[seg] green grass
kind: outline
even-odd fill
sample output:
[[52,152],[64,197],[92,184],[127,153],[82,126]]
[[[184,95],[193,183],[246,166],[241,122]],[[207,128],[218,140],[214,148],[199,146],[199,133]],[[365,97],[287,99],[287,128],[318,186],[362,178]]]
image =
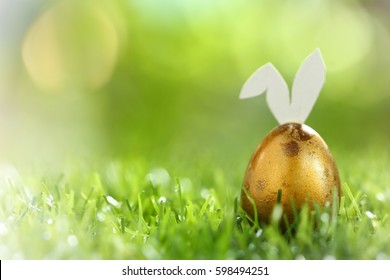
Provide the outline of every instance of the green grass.
[[211,170],[205,167],[192,170],[190,178],[176,176],[163,168],[152,168],[143,160],[116,160],[94,168],[73,162],[59,175],[38,176],[37,171],[21,176],[15,173],[2,175],[0,194],[0,258],[5,259],[245,259],[390,259],[390,253],[390,188],[389,161],[383,153],[369,156],[342,158],[339,163],[343,184],[343,194],[339,208],[330,206],[310,211],[305,207],[299,215],[293,232],[282,233],[276,224],[280,215],[275,215],[275,221],[269,225],[251,225],[239,205],[240,184],[242,170],[233,171],[225,166]]

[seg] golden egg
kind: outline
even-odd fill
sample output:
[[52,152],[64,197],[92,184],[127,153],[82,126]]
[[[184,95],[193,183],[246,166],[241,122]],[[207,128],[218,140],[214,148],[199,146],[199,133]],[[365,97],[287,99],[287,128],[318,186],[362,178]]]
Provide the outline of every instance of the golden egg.
[[241,199],[242,209],[254,218],[254,208],[247,196],[252,198],[255,204],[260,222],[269,222],[271,214],[278,198],[278,192],[281,192],[280,202],[283,208],[283,214],[287,216],[289,222],[292,223],[294,219],[294,206],[298,210],[306,203],[310,206],[314,202],[323,207],[327,201],[332,202],[333,189],[336,189],[339,196],[341,192],[339,174],[333,157],[325,142],[316,131],[304,124],[288,123],[273,129],[256,149],[248,165],[242,186],[247,191],[242,190]]

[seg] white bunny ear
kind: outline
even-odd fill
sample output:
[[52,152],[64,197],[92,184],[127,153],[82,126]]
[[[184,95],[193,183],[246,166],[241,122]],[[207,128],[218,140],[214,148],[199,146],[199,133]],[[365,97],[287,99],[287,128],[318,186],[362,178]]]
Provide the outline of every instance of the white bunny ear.
[[276,70],[272,64],[270,63],[269,63],[257,69],[248,79],[243,86],[240,93],[240,99],[242,99],[254,97],[262,94],[268,89],[269,85],[268,80],[269,80],[269,76],[272,76],[274,71]]
[[305,59],[296,74],[292,87],[291,104],[290,102],[289,89],[284,79],[273,65],[269,63],[260,68],[254,72],[244,85],[240,94],[241,99],[253,97],[260,95],[267,91],[266,98],[267,102],[270,109],[277,120],[281,124],[292,122],[304,123],[316,101],[323,85],[325,81],[325,66],[319,48]]
[[268,63],[255,71],[244,84],[240,93],[240,99],[249,98],[257,96],[262,94],[267,91],[266,98],[269,107],[271,111],[279,123],[282,124],[289,120],[289,113],[290,109],[289,100],[289,90],[287,85],[285,81],[281,75],[275,67],[270,63]]
[[312,109],[325,82],[325,66],[319,48],[306,58],[297,72],[292,86],[291,107],[290,115],[292,119],[289,121],[296,121],[302,123],[304,123]]

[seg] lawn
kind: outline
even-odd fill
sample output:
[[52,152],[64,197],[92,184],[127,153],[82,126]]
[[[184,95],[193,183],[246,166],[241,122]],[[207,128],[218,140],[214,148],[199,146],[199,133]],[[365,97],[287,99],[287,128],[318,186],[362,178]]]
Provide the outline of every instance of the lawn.
[[339,210],[336,206],[309,211],[305,207],[298,216],[293,232],[281,232],[277,224],[277,214],[271,225],[250,224],[239,204],[240,182],[244,170],[228,170],[227,165],[212,169],[206,164],[202,167],[197,166],[187,172],[192,176],[180,177],[163,167],[150,167],[146,159],[116,160],[103,163],[95,163],[93,168],[82,162],[71,161],[61,174],[42,177],[33,172],[22,176],[10,167],[2,171],[0,217],[0,258],[5,259],[203,259],[388,259],[390,255],[390,220],[388,216],[390,195],[388,167],[390,163],[384,153],[370,152],[361,156],[345,157],[339,161],[343,192]]

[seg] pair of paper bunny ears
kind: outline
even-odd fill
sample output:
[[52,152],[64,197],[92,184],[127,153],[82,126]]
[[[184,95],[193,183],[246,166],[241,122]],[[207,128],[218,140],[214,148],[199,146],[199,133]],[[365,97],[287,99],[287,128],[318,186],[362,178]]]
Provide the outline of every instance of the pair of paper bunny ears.
[[303,62],[297,72],[293,82],[291,96],[286,82],[276,68],[270,63],[266,64],[255,71],[244,84],[240,94],[241,99],[254,97],[262,94],[266,92],[266,101],[271,111],[279,123],[282,124],[291,122],[304,123],[313,107],[324,84],[325,80],[325,65],[322,58],[320,50],[316,48]]

